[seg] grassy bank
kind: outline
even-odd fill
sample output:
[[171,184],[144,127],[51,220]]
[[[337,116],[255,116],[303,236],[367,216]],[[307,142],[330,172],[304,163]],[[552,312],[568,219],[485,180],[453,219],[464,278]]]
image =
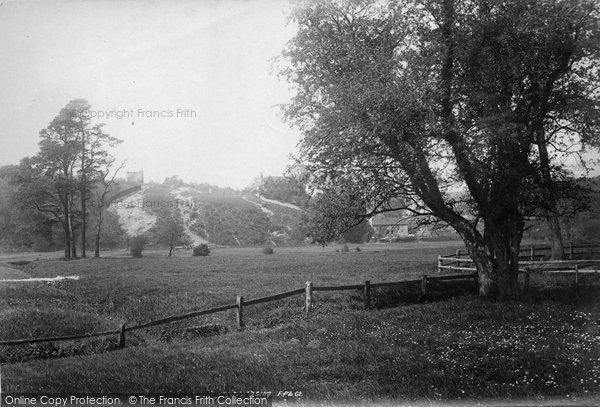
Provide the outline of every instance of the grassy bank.
[[[456,284],[433,285],[426,304],[414,304],[417,295],[409,289],[373,291],[373,310],[363,310],[360,292],[315,293],[316,307],[307,319],[302,313],[302,296],[246,309],[247,330],[237,333],[233,328],[234,312],[226,312],[216,319],[206,318],[128,334],[128,347],[114,352],[109,343],[81,342],[64,343],[65,349],[89,346],[93,348],[49,356],[72,356],[2,364],[2,390],[13,392],[97,392],[102,393],[268,391],[275,392],[289,390],[301,392],[300,402],[340,402],[363,401],[392,404],[411,401],[535,400],[560,398],[564,400],[600,397],[600,277],[587,274],[579,286],[573,285],[573,278],[533,274],[531,291],[512,302],[485,301],[473,296],[473,286]],[[307,279],[322,285],[410,279],[432,273],[438,249],[366,250],[341,254],[330,250],[280,250],[270,257],[257,250],[217,251],[208,258],[93,259],[68,262],[40,262],[23,270],[31,276],[81,275],[80,281],[65,281],[50,285],[4,287],[0,297],[2,324],[1,335],[15,337],[11,327],[20,327],[19,335],[28,334],[18,316],[23,314],[37,333],[63,329],[96,330],[126,320],[142,322],[160,316],[232,302],[237,293],[249,298],[301,287]],[[226,328],[221,335],[190,334],[186,327],[213,323]]]
[[103,393],[138,392],[182,392],[262,390],[269,391],[290,390],[302,392],[302,400],[323,401],[371,400],[376,402],[417,400],[532,399],[560,397],[573,398],[599,395],[600,369],[600,339],[598,335],[597,288],[563,289],[564,297],[578,300],[567,302],[553,300],[541,293],[533,301],[492,302],[466,297],[447,301],[385,309],[313,316],[265,330],[254,330],[186,341],[178,339],[167,343],[155,342],[119,351],[82,357],[35,361],[3,366],[3,387],[5,391],[34,392],[78,392],[82,390]]

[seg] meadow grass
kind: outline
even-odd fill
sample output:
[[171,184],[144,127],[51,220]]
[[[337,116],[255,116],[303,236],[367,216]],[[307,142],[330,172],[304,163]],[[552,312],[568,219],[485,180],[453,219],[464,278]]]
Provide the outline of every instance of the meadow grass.
[[[233,327],[234,312],[130,333],[127,348],[113,352],[109,343],[72,342],[75,352],[36,355],[41,357],[72,356],[3,364],[3,389],[12,392],[94,392],[103,393],[269,391],[293,390],[301,393],[298,403],[370,403],[453,402],[504,400],[584,399],[600,397],[600,278],[586,274],[576,287],[571,276],[551,276],[533,273],[529,292],[512,301],[492,301],[476,298],[472,283],[434,283],[425,304],[416,304],[416,288],[374,289],[372,310],[363,310],[360,292],[315,292],[315,308],[308,318],[302,313],[303,296],[245,308],[246,331],[238,332]],[[18,328],[22,307],[41,308],[64,318],[72,328],[99,329],[125,320],[141,322],[160,316],[233,302],[236,294],[243,294],[248,299],[301,287],[307,279],[318,285],[328,285],[413,279],[433,272],[438,248],[423,249],[375,250],[371,246],[360,252],[337,253],[332,250],[278,250],[272,255],[262,255],[260,248],[218,251],[205,258],[92,259],[67,262],[43,262],[24,270],[33,276],[81,275],[80,281],[63,281],[52,286],[41,284],[36,291],[19,287],[1,293],[0,303],[13,314],[10,324]],[[210,323],[226,327],[221,335],[185,335],[189,326]],[[26,318],[31,326],[60,326],[60,317]],[[96,316],[84,324],[85,313]],[[0,332],[8,336],[9,328]]]
[[435,272],[435,257],[440,249],[416,247],[405,250],[366,250],[359,252],[338,253],[332,248],[321,249],[309,248],[305,250],[278,248],[273,255],[265,255],[260,248],[240,249],[214,249],[208,257],[180,257],[150,256],[139,259],[129,258],[114,258],[86,259],[71,261],[47,261],[33,262],[24,270],[34,277],[48,277],[77,275],[82,278],[77,281],[64,280],[54,285],[72,296],[77,307],[92,307],[98,315],[118,319],[131,325],[178,313],[234,303],[237,295],[243,295],[247,300],[304,287],[306,281],[312,281],[314,285],[360,284],[367,280],[372,282],[395,281],[420,278],[421,274],[431,274]]

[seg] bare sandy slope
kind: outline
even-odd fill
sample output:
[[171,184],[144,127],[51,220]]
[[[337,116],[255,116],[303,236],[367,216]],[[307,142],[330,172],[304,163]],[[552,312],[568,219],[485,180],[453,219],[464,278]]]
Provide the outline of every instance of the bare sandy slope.
[[144,202],[143,198],[144,192],[147,188],[145,187],[141,190],[117,202],[117,204],[109,206],[109,210],[116,212],[119,218],[119,223],[129,237],[136,236],[148,231],[156,222],[156,216],[147,211],[143,208]]

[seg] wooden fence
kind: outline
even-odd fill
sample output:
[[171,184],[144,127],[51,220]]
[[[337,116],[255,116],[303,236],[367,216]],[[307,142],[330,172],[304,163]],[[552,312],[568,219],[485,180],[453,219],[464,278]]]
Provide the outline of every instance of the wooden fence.
[[[570,243],[564,251],[569,260],[547,260],[550,256],[551,250],[551,246],[535,246],[533,245],[521,248],[521,252],[519,258],[520,273],[524,273],[525,277],[525,289],[529,284],[529,275],[531,271],[541,271],[553,273],[573,273],[575,278],[575,283],[579,283],[579,275],[582,273],[595,273],[599,270],[588,270],[583,268],[596,264],[600,264],[600,259],[590,259],[589,257],[600,254],[600,246],[596,245],[575,245]],[[467,271],[472,272],[476,272],[472,259],[468,257],[467,251],[459,249],[455,253],[438,256],[438,273],[446,270],[463,272]]]
[[304,294],[305,298],[304,312],[308,315],[313,307],[315,301],[313,293],[317,291],[331,291],[358,290],[362,291],[364,308],[370,308],[373,288],[419,284],[419,302],[426,295],[428,282],[439,281],[478,279],[475,273],[439,276],[428,276],[424,275],[418,280],[407,280],[392,282],[371,283],[368,279],[363,284],[332,286],[314,286],[312,282],[307,282],[304,288],[250,300],[245,300],[243,296],[237,296],[236,303],[167,317],[133,326],[121,325],[120,329],[102,332],[80,335],[0,341],[0,346],[5,346],[29,344],[45,342],[75,340],[93,337],[118,335],[118,346],[121,348],[125,346],[126,332],[136,330],[148,328],[173,322],[235,309],[237,328],[241,330],[244,326],[243,313],[244,307],[278,300],[297,295]]

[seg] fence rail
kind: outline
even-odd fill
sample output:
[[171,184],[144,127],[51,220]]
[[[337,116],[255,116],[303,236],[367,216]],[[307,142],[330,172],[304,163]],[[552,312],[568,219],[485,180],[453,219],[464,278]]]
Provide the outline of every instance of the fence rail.
[[[595,254],[600,254],[600,246],[595,244],[579,244],[577,245],[570,242],[564,248],[564,253],[568,260],[574,260],[577,256]],[[537,258],[543,259],[550,256],[552,250],[551,246],[541,246],[531,245],[520,248],[520,258],[529,258],[529,260],[533,261]]]
[[125,331],[129,331],[147,328],[154,326],[160,325],[177,321],[210,314],[216,313],[236,308],[236,304],[232,305],[227,305],[204,310],[191,312],[189,313],[172,316],[149,322],[135,326],[125,328]]
[[[524,268],[520,268],[520,272],[526,273],[526,282],[529,277],[529,272],[534,270],[558,273],[574,273],[576,282],[580,273],[585,273],[598,272],[598,270],[581,270],[582,267],[586,267],[595,264],[600,264],[600,259],[583,259],[575,258],[587,255],[600,254],[600,245],[588,244],[575,245],[570,242],[565,253],[569,259],[565,260],[546,260],[547,254],[551,253],[551,246],[530,246],[521,248],[519,252],[528,254],[519,256],[519,266],[525,266]],[[472,266],[474,262],[468,255],[466,251],[459,249],[454,253],[438,256],[438,273],[443,270],[460,271],[460,272],[469,271],[476,272],[476,268]],[[567,267],[566,270],[547,269],[552,266]],[[581,250],[583,249],[592,249],[590,250]]]
[[[564,253],[568,260],[575,260],[575,256],[594,254],[600,254],[600,245],[596,244],[574,244],[571,242],[564,246]],[[550,256],[552,249],[550,245],[525,245],[520,248],[520,258],[534,260],[538,258],[544,258]],[[458,259],[462,256],[467,256],[468,252],[459,248],[456,252],[443,255],[439,257],[447,258]]]
[[120,333],[120,330],[110,330],[112,331],[107,331],[82,335],[74,335],[54,337],[47,337],[31,339],[22,339],[6,341],[0,341],[0,345],[12,345],[29,344],[45,342],[56,341],[62,341],[80,339],[84,339],[92,337],[105,336],[115,335]]
[[243,318],[243,307],[279,300],[301,294],[305,295],[305,311],[307,315],[314,306],[314,300],[313,291],[320,291],[362,290],[365,310],[369,308],[372,295],[372,288],[419,284],[419,301],[425,296],[428,281],[444,281],[477,278],[476,273],[442,276],[429,276],[423,275],[421,279],[415,280],[406,280],[391,282],[383,282],[371,284],[369,279],[362,284],[331,286],[313,286],[312,282],[307,282],[305,288],[298,289],[273,295],[245,301],[243,296],[237,296],[236,303],[167,317],[133,326],[121,325],[120,329],[87,334],[27,339],[0,341],[0,346],[6,346],[30,344],[44,342],[63,341],[89,338],[94,337],[118,335],[118,343],[121,348],[125,346],[126,332],[143,329],[187,319],[221,312],[236,309],[236,320],[238,329],[242,329],[244,325]]

